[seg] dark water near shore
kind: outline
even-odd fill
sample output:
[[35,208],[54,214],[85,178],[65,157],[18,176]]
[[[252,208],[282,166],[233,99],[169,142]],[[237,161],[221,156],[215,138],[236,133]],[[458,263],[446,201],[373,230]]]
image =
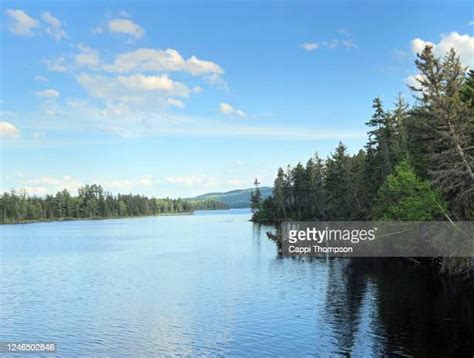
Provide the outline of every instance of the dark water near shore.
[[307,261],[279,258],[273,243],[266,239],[264,230],[249,223],[249,210],[200,212],[191,216],[174,216],[94,221],[54,222],[23,225],[5,225],[0,227],[0,341],[52,341],[57,343],[58,355],[67,357],[94,356],[228,356],[359,356],[363,357],[396,354],[402,356],[472,356],[474,352],[474,294],[456,284],[437,280],[405,263],[378,265],[340,259]]

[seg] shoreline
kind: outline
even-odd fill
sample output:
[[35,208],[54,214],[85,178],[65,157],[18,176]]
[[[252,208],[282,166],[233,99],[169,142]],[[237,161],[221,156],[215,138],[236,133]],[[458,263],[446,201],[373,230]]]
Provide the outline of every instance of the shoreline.
[[[46,223],[55,222],[78,221],[96,221],[118,219],[124,219],[141,218],[148,217],[171,216],[177,216],[194,215],[195,211],[189,212],[167,213],[163,213],[156,215],[146,215],[128,216],[100,217],[78,218],[68,218],[46,219],[30,220],[20,221],[8,223],[0,223],[0,225],[19,225],[23,224]],[[204,211],[226,210],[231,210],[229,209],[210,209]],[[198,210],[203,211],[205,210]]]

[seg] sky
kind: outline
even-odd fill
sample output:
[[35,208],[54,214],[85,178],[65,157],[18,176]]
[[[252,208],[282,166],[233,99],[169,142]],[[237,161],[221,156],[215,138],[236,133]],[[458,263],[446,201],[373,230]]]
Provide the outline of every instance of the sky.
[[438,56],[454,46],[465,66],[474,67],[474,9],[471,1],[339,1],[327,2],[305,1],[176,2],[62,1],[2,1],[0,29],[0,147],[1,191],[24,188],[31,194],[42,195],[66,188],[75,194],[78,186],[95,183],[114,193],[139,193],[157,197],[188,197],[203,193],[251,187],[256,176],[263,185],[271,186],[278,168],[306,161],[317,151],[324,158],[343,140],[351,154],[357,152],[366,142],[365,123],[372,114],[372,98],[380,96],[389,110],[399,92],[413,103],[413,95],[406,85],[416,83],[415,56],[428,43]]

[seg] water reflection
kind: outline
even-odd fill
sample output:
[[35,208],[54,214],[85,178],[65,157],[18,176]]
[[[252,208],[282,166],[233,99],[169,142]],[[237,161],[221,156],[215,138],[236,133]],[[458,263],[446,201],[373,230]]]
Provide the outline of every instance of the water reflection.
[[458,280],[447,280],[434,277],[431,272],[423,271],[418,268],[404,262],[384,262],[384,260],[373,262],[367,259],[354,260],[348,265],[348,269],[357,274],[370,278],[374,283],[379,320],[386,338],[384,349],[385,353],[401,353],[418,356],[472,356],[474,349],[474,294],[472,285],[467,287]]
[[302,260],[281,258],[265,233],[268,228],[252,226],[249,211],[242,210],[182,216],[1,226],[0,239],[0,318],[2,325],[0,340],[31,340],[56,341],[61,356],[194,356],[199,355],[252,357],[259,356],[359,356],[404,355],[427,356],[468,355],[474,341],[472,318],[472,292],[460,291],[455,283],[441,283],[406,265],[394,266],[359,260],[326,259]]
[[354,338],[357,334],[362,320],[366,320],[370,317],[360,316],[363,309],[364,298],[368,295],[373,295],[373,292],[367,292],[367,278],[363,276],[354,275],[352,271],[347,269],[347,261],[340,259],[331,259],[327,261],[328,269],[328,278],[329,284],[326,291],[325,300],[325,315],[333,328],[334,336],[340,349],[338,353],[343,354],[352,352],[354,344]]
[[304,262],[309,265],[325,263],[327,267],[327,284],[325,290],[325,300],[324,321],[331,329],[331,338],[337,348],[330,351],[335,354],[346,356],[370,356],[391,355],[414,356],[474,356],[474,284],[466,285],[462,278],[441,278],[431,271],[424,270],[407,261],[390,259],[360,258],[347,259],[341,258],[306,258],[302,259],[280,256],[281,260]]
[[438,356],[472,356],[474,349],[474,293],[471,286],[465,287],[460,280],[447,280],[434,277],[432,272],[423,271],[418,268],[404,262],[362,258],[358,259],[336,259],[329,259],[328,266],[329,283],[326,293],[326,307],[327,321],[331,323],[340,354],[354,356],[400,355],[433,357]]

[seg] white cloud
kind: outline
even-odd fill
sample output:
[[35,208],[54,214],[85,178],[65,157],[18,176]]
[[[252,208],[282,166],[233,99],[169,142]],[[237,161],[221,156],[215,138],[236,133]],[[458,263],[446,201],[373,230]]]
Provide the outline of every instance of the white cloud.
[[151,187],[156,184],[156,182],[152,175],[144,175],[141,177],[130,179],[106,179],[90,178],[86,182],[69,175],[64,175],[66,176],[58,177],[44,176],[30,179],[24,178],[22,181],[20,186],[30,194],[35,195],[54,194],[65,189],[74,195],[77,195],[77,189],[87,183],[98,183],[106,190],[115,190],[123,192],[132,188],[142,188]]
[[190,90],[184,85],[171,79],[167,75],[155,76],[146,76],[139,74],[135,75],[125,76],[118,76],[117,79],[120,84],[127,88],[131,90],[144,91],[163,91],[172,93],[178,96],[187,96]]
[[6,9],[5,14],[10,18],[9,29],[13,34],[23,36],[29,36],[33,35],[33,29],[37,28],[40,26],[38,21],[27,14],[22,10],[16,9]]
[[311,52],[319,48],[319,44],[314,42],[313,42],[302,43],[301,47],[307,51]]
[[352,48],[358,48],[358,46],[352,39],[348,38],[340,40],[336,39],[335,39],[323,42],[323,46],[330,49],[335,49],[339,47],[344,47],[349,49]]
[[[224,183],[233,187],[245,187],[249,185],[249,183],[252,183],[252,180],[234,179],[230,179],[228,180]],[[259,178],[261,179],[262,177],[260,176]]]
[[474,20],[470,20],[472,21],[469,21],[468,25],[470,26],[474,26]]
[[61,191],[65,189],[72,193],[76,193],[78,188],[83,185],[80,181],[71,176],[66,175],[62,177],[52,177],[46,176],[25,180],[23,183],[23,188],[30,194],[43,195],[49,193],[55,193]]
[[180,108],[184,108],[185,105],[184,102],[177,100],[173,98],[169,98],[167,101],[170,105]]
[[88,47],[83,45],[79,45],[79,50],[80,48],[81,53],[75,56],[75,60],[77,65],[84,66],[93,67],[97,66],[100,62],[99,56],[98,52]]
[[209,84],[215,87],[223,90],[229,92],[228,86],[226,81],[223,79],[221,77],[218,73],[213,73],[203,78]]
[[142,48],[134,51],[121,54],[117,56],[113,64],[105,65],[104,70],[112,72],[117,72],[122,73],[138,71],[143,72],[172,72],[181,71],[190,73],[195,76],[210,74],[216,74],[220,75],[224,72],[220,66],[212,62],[201,60],[194,56],[186,60],[181,56],[177,50],[172,49],[160,50],[146,48]]
[[47,98],[52,99],[56,98],[60,96],[60,94],[57,90],[53,89],[48,89],[44,90],[36,92],[36,95],[43,98]]
[[456,32],[452,32],[446,35],[441,35],[441,40],[437,44],[417,38],[411,41],[411,46],[413,53],[421,53],[426,45],[429,45],[433,47],[433,53],[439,57],[443,56],[452,48],[454,48],[460,57],[463,65],[474,68],[474,36],[460,34]]
[[214,180],[208,176],[204,175],[194,175],[190,176],[177,176],[167,177],[165,180],[167,183],[181,185],[191,186],[199,184],[209,183]]
[[[234,120],[228,121],[216,118],[183,115],[165,111],[171,106],[166,101],[173,96],[151,90],[149,95],[143,92],[135,93],[127,90],[122,93],[112,93],[117,98],[113,100],[99,98],[103,103],[95,104],[96,100],[87,101],[68,98],[65,103],[59,102],[53,109],[57,115],[49,118],[44,110],[36,115],[29,116],[28,123],[29,128],[39,131],[45,131],[51,128],[58,130],[71,130],[108,133],[125,138],[149,138],[165,136],[175,136],[187,138],[251,138],[260,139],[271,138],[277,140],[338,140],[355,139],[360,140],[366,138],[366,132],[360,129],[342,128],[321,122],[318,127],[279,126],[271,125],[258,125],[257,121]],[[49,103],[55,101],[43,101]],[[247,114],[247,117],[254,117]]]
[[18,138],[20,136],[20,132],[18,128],[12,124],[8,122],[0,122],[0,137],[14,138]]
[[407,85],[416,89],[421,89],[420,82],[418,81],[423,79],[423,76],[420,74],[416,74],[418,75],[409,75],[406,79],[406,81]]
[[[185,60],[176,50],[170,49],[162,50],[144,49],[118,54],[113,62],[105,65],[101,60],[99,52],[84,45],[78,45],[79,52],[75,56],[67,57],[63,56],[51,59],[43,60],[50,71],[68,72],[73,73],[78,84],[83,87],[90,96],[103,100],[103,108],[93,108],[102,117],[113,118],[117,117],[130,118],[132,122],[145,124],[151,120],[150,112],[166,117],[166,109],[173,107],[181,108],[185,107],[185,102],[178,97],[187,98],[192,94],[198,94],[204,90],[198,86],[189,87],[184,83],[173,80],[170,76],[170,72],[185,72],[195,76],[203,76],[202,80],[207,81],[210,77],[215,76],[215,85],[223,72],[220,66],[212,62],[199,59],[195,55]],[[94,70],[96,73],[85,72],[84,68]],[[50,113],[59,113],[49,109]],[[234,115],[243,115],[238,111]]]
[[149,94],[160,94],[170,96],[187,97],[191,90],[185,85],[170,79],[167,75],[155,76],[145,76],[141,74],[126,76],[111,77],[96,75],[80,74],[77,78],[78,83],[82,86],[94,97],[111,101],[118,100],[124,102],[140,102],[144,95]]
[[235,108],[231,105],[226,103],[220,103],[219,105],[219,109],[221,113],[232,116],[242,117],[242,118],[246,116],[246,115],[242,110]]
[[19,190],[25,190],[28,195],[34,195],[41,196],[45,195],[49,193],[49,191],[46,187],[40,186],[25,186]]
[[107,102],[106,104],[106,108],[102,111],[102,115],[106,117],[112,118],[117,117],[121,117],[129,113],[129,107],[125,104],[120,102],[116,103],[111,102]]
[[358,48],[358,45],[354,41],[351,36],[352,36],[350,32],[344,28],[340,28],[337,32],[340,36],[337,37],[339,38],[324,41],[320,44],[315,42],[308,42],[301,45],[302,48],[308,51],[314,51],[317,49],[321,48],[321,46],[330,49],[334,49],[342,47],[349,49],[354,48]]
[[48,82],[48,78],[44,76],[40,75],[36,75],[34,78],[36,81],[41,82]]
[[108,181],[104,181],[102,185],[107,188],[114,189],[126,188],[128,189],[132,187],[133,185],[132,181],[128,180],[110,180]]
[[54,72],[67,72],[68,68],[66,64],[66,61],[64,57],[59,57],[57,58],[51,59],[47,59],[43,60],[48,70]]
[[64,38],[64,39],[68,37],[59,19],[55,17],[50,13],[48,12],[44,12],[41,17],[43,21],[47,24],[46,27],[46,31],[47,33],[58,41],[59,41]]
[[152,186],[156,183],[155,182],[152,175],[144,175],[140,180],[139,178],[139,183],[143,186],[148,187]]
[[152,175],[144,175],[140,178],[134,179],[124,179],[102,180],[95,180],[103,186],[105,190],[114,189],[118,191],[123,190],[129,190],[132,188],[136,188],[151,187],[156,184],[156,182]]
[[60,178],[50,177],[45,176],[45,177],[34,178],[27,181],[27,183],[36,185],[55,186],[62,186],[66,183],[72,183],[70,182],[78,183],[73,177],[69,176],[64,176]]
[[143,28],[129,19],[113,19],[108,22],[108,30],[112,33],[126,34],[138,39],[142,37],[145,32]]
[[[253,177],[244,179],[234,178],[215,177],[207,175],[191,175],[187,176],[173,176],[165,178],[165,182],[176,186],[181,187],[209,188],[227,188],[244,187],[248,185],[253,182]],[[259,176],[260,179],[263,176]]]

